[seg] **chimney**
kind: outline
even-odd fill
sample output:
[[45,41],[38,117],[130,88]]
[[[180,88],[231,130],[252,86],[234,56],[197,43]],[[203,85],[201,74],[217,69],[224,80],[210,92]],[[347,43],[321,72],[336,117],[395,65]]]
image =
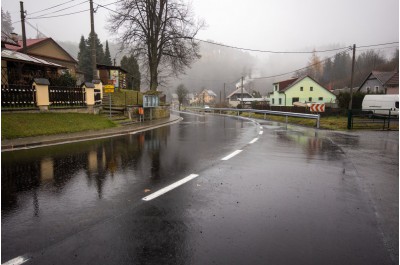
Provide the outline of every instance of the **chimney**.
[[10,32],[11,38],[11,39],[17,43],[18,43],[18,34],[14,32],[12,32],[11,34]]

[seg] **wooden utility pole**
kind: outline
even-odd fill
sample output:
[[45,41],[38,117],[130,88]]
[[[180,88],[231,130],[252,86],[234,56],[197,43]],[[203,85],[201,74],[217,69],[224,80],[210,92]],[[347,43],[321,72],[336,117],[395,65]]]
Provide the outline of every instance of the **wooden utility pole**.
[[243,75],[241,78],[241,105],[243,109]]
[[226,84],[224,82],[224,104],[226,100],[226,93],[225,90],[226,92],[225,88]]
[[26,39],[25,22],[25,13],[22,0],[21,2],[20,0],[20,7],[21,17],[22,33],[22,37],[23,43],[22,52],[24,53],[26,52],[27,42],[26,44]]
[[354,72],[355,58],[356,46],[357,45],[353,44],[353,48],[352,65],[351,75],[350,88],[350,98],[348,110],[348,121],[347,128],[350,129],[351,129],[352,111],[353,92],[353,86]]
[[91,33],[90,33],[92,38],[91,43],[91,56],[92,60],[93,76],[93,80],[97,80],[99,79],[97,75],[96,53],[96,43],[95,38],[94,21],[94,17],[93,0],[90,0],[90,10],[91,28]]

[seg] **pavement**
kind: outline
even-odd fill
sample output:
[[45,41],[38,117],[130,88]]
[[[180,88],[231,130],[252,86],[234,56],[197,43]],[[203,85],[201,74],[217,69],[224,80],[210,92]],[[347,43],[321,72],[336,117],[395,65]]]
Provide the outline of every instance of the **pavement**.
[[129,125],[116,127],[102,130],[85,131],[73,133],[68,133],[53,135],[48,135],[13,139],[9,140],[7,139],[1,141],[1,151],[11,151],[51,145],[62,144],[73,142],[90,140],[110,137],[127,134],[134,132],[139,132],[144,131],[179,122],[182,119],[178,116],[171,114],[169,118],[145,121]]

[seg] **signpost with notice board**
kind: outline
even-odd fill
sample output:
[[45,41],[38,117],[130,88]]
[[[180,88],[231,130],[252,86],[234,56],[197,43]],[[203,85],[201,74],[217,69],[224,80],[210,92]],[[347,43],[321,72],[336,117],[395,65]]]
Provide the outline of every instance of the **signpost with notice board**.
[[106,85],[102,88],[104,88],[104,93],[109,93],[109,107],[110,119],[112,115],[111,114],[111,93],[114,93],[114,89],[115,89],[114,85],[112,85],[108,84],[110,85]]

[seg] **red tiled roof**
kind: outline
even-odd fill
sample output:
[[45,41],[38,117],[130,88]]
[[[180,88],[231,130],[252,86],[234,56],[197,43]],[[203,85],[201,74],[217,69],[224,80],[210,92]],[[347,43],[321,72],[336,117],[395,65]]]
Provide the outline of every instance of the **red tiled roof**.
[[275,83],[273,84],[278,84],[278,87],[279,91],[285,91],[286,89],[287,88],[297,80],[298,80],[298,78],[294,78],[292,79],[291,79]]
[[[46,40],[50,38],[41,38],[39,39],[27,39],[26,42],[27,47],[31,46],[38,43]],[[22,50],[23,43],[21,39],[20,41],[19,39],[18,44],[21,47],[18,47],[6,44],[5,47],[8,49],[18,51]]]
[[399,86],[399,73],[397,72],[384,84],[389,87],[394,87]]

